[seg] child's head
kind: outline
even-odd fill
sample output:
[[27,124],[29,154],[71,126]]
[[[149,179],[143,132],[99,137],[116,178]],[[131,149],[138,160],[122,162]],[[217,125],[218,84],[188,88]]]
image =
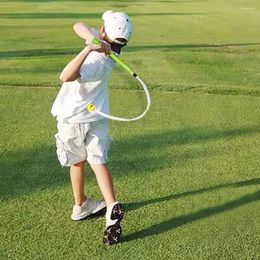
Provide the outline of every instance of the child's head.
[[124,47],[130,39],[132,35],[133,31],[133,27],[132,22],[130,18],[126,13],[122,12],[114,12],[110,10],[104,12],[102,16],[104,23],[100,31],[102,37],[111,44],[111,50],[120,53],[122,47]]

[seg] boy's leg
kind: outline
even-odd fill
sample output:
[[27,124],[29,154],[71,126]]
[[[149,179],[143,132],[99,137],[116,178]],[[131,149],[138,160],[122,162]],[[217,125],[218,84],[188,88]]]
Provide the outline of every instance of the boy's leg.
[[[73,207],[71,218],[73,220],[81,220],[87,218],[87,217],[96,215],[106,208],[106,204],[105,201],[95,200],[89,197],[87,199],[84,193],[84,169],[86,154],[86,150],[84,140],[85,139],[84,135],[83,130],[80,124],[68,124],[58,123],[58,133],[56,134],[57,150],[58,157],[62,166],[70,166],[70,176],[71,182],[75,203]],[[90,127],[86,124],[86,128]]]
[[123,218],[124,214],[124,209],[122,204],[116,201],[114,190],[113,188],[112,177],[108,167],[104,162],[105,162],[107,158],[107,154],[109,143],[108,128],[106,120],[100,120],[100,122],[94,122],[92,127],[88,134],[88,138],[86,138],[87,155],[87,159],[92,168],[94,172],[100,189],[107,206],[106,217],[106,225],[103,238],[103,242],[108,245],[113,244],[119,242],[122,233],[121,222]]
[[83,162],[80,162],[71,166],[70,169],[70,176],[72,187],[74,197],[75,201],[75,205],[82,205],[86,199],[84,192],[84,167],[85,161],[81,161]]
[[74,205],[71,217],[72,220],[82,220],[87,218],[91,216],[96,216],[100,214],[106,208],[106,204],[105,201],[96,201],[89,197],[87,199],[84,193],[84,167],[85,161],[82,161],[82,162],[72,165],[70,169],[70,175],[73,193],[75,201],[75,205]]
[[90,164],[96,176],[97,181],[99,186],[107,205],[106,220],[106,227],[103,238],[103,242],[108,245],[114,244],[119,242],[121,236],[122,230],[120,223],[122,221],[124,214],[124,209],[121,203],[115,201],[115,196],[113,188],[112,177],[110,172],[106,164]]
[[106,205],[110,205],[110,204],[115,202],[115,196],[113,188],[112,177],[110,172],[109,169],[106,164],[91,164],[91,168],[92,168],[94,172],[99,186],[102,194],[105,200],[106,204]]

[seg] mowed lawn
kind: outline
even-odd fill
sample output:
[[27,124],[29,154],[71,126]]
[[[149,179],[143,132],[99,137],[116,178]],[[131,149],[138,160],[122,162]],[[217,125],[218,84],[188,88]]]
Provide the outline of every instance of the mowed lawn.
[[[0,259],[229,259],[260,259],[260,252],[260,173],[260,35],[260,3],[256,1],[211,1],[0,1],[0,114],[1,118],[0,143]],[[96,27],[101,24],[100,15],[106,9],[123,10],[132,15],[135,25],[135,36],[121,57],[143,78],[151,90],[152,102],[151,110],[143,120],[130,123],[111,122],[111,136],[113,140],[110,153],[109,165],[113,174],[115,187],[118,198],[126,206],[126,214],[123,225],[123,236],[120,244],[109,247],[102,245],[102,237],[105,221],[103,217],[75,223],[70,218],[73,201],[67,169],[60,166],[56,158],[54,135],[56,131],[56,123],[49,111],[60,84],[58,76],[61,69],[85,44],[72,33],[72,24],[79,20]],[[118,67],[111,79],[110,97],[112,114],[126,116],[136,115],[145,107],[143,94],[123,70]],[[87,165],[86,170],[86,193],[96,198],[101,198],[94,176]]]

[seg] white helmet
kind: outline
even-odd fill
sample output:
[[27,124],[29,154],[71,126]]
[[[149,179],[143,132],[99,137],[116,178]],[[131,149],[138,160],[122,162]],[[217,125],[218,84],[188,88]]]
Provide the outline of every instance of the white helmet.
[[116,39],[118,38],[122,38],[126,40],[127,42],[131,38],[133,31],[133,27],[132,22],[130,18],[126,13],[122,12],[114,12],[110,10],[108,10],[103,13],[102,18],[104,22],[104,25],[105,31],[109,39],[113,42],[119,43],[120,44],[124,44],[124,42],[119,42],[121,41]]

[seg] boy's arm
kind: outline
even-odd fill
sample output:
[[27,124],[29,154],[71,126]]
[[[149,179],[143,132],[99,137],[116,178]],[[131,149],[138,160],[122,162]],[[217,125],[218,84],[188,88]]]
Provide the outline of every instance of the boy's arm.
[[61,73],[59,79],[64,82],[70,81],[74,81],[81,75],[79,74],[81,66],[88,54],[93,50],[99,51],[101,48],[101,46],[99,45],[89,44],[91,45],[86,46],[80,53],[67,64]]
[[[93,38],[97,37],[92,33],[90,28],[88,26],[81,22],[79,22],[75,24],[74,23],[73,28],[74,32],[81,38],[88,42],[92,42]],[[100,46],[101,44],[100,52],[105,52],[103,53],[109,54],[111,51],[111,47],[109,43],[100,39]]]
[[92,33],[90,28],[84,24],[80,22],[79,22],[75,24],[74,23],[73,28],[75,33],[80,37],[85,40],[87,40],[91,42],[94,37],[94,35]]

